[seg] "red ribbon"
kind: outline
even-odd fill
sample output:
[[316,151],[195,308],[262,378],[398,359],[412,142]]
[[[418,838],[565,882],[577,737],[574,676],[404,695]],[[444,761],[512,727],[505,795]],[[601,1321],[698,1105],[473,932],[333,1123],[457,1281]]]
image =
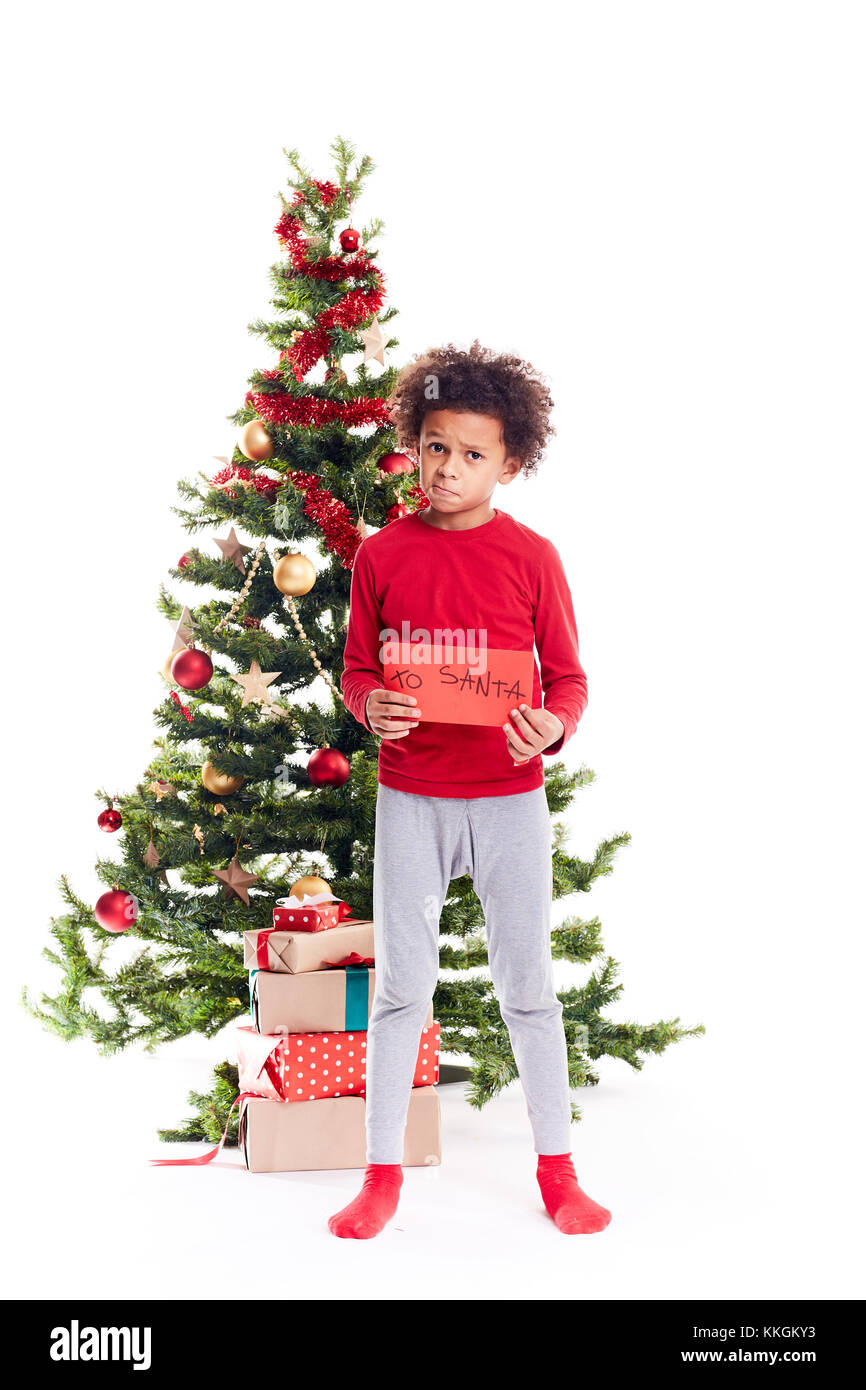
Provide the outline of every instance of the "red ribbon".
[[151,1159],[150,1162],[155,1166],[188,1166],[201,1165],[211,1162],[219,1153],[226,1139],[233,1110],[242,1100],[255,1098],[254,1093],[241,1092],[233,1103],[229,1113],[223,1134],[217,1147],[202,1155],[187,1158],[175,1159]]
[[170,691],[171,697],[179,707],[184,717],[188,722],[192,722],[192,714],[187,707],[183,705],[176,691]]
[[375,962],[373,957],[363,957],[356,952],[352,952],[341,960],[337,962],[325,962],[326,967],[336,968],[357,965],[373,966]]
[[268,970],[268,956],[267,943],[268,939],[273,932],[281,929],[276,927],[261,930],[257,935],[256,942],[256,958],[259,969]]

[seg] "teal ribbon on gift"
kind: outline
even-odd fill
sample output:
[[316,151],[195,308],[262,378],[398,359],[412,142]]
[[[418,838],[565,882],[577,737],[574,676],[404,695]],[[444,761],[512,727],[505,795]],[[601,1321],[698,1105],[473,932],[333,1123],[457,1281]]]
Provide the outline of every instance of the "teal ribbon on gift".
[[257,973],[259,973],[257,968],[250,971],[249,987],[250,997],[250,1010],[251,1020],[255,1025],[254,998],[254,978]]
[[364,1031],[368,1028],[369,1016],[368,1008],[369,994],[369,971],[366,965],[345,966],[346,987],[345,1008],[345,1031]]

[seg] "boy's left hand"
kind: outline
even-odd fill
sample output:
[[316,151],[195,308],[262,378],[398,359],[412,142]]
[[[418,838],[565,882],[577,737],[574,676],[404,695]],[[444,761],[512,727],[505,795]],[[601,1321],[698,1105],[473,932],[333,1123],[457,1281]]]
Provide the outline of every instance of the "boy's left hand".
[[533,709],[524,704],[510,711],[514,724],[507,723],[503,725],[507,746],[513,757],[516,764],[524,762],[533,757],[560,738],[564,731],[564,725],[557,716],[541,707]]

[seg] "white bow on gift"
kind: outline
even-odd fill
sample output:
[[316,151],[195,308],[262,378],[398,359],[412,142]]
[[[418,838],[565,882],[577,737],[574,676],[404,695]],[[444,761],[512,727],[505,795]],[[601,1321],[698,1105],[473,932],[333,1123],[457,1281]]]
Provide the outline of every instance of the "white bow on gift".
[[307,907],[314,907],[324,903],[337,903],[341,901],[328,891],[313,895],[304,894],[301,900],[294,896],[277,900],[276,905],[282,907],[287,907],[291,909],[297,909]]

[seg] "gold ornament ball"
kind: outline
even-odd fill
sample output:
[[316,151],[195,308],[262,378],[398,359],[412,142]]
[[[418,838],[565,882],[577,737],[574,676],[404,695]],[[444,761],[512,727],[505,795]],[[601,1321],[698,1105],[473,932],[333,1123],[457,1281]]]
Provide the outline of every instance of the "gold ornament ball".
[[308,875],[301,878],[291,886],[290,894],[300,900],[305,896],[312,896],[323,893],[331,893],[330,885],[321,877],[313,875]]
[[248,459],[255,461],[263,461],[269,459],[273,453],[273,442],[260,419],[255,419],[244,426],[238,440],[239,448]]
[[314,586],[316,579],[316,568],[304,554],[285,554],[274,566],[273,577],[275,585],[284,595],[297,596],[308,593]]
[[237,791],[243,783],[244,779],[242,776],[232,776],[219,772],[208,759],[203,766],[201,775],[203,784],[208,791],[218,795],[229,795]]
[[173,661],[177,654],[180,648],[176,648],[170,652],[162,668],[162,674],[166,680],[174,684],[173,678],[171,672],[171,668]]

